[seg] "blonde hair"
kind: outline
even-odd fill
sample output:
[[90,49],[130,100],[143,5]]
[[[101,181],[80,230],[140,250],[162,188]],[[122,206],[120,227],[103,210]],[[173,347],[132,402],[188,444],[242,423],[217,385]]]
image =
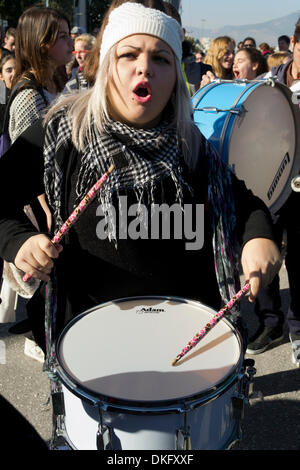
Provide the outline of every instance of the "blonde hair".
[[290,52],[286,51],[280,51],[269,55],[267,59],[268,70],[270,71],[272,68],[272,67],[280,65],[285,63],[290,59],[292,58],[292,54]]
[[96,38],[92,35],[87,33],[77,36],[74,40],[74,47],[77,41],[82,41],[87,44],[87,48],[91,50],[96,41]]
[[220,61],[227,51],[231,45],[234,50],[235,46],[235,40],[227,36],[222,36],[216,38],[212,41],[205,58],[204,63],[211,65],[216,76],[221,79],[228,78],[228,71],[224,69],[221,65]]
[[[115,60],[117,43],[109,50],[98,69],[96,74],[94,86],[92,88],[68,95],[62,95],[49,110],[45,117],[45,125],[59,111],[66,106],[67,119],[71,123],[72,131],[72,141],[75,147],[80,151],[84,149],[87,141],[91,138],[91,129],[94,122],[100,133],[104,132],[105,124],[111,120],[108,109],[107,89],[108,81],[112,76],[112,72]],[[193,124],[192,115],[192,107],[190,98],[182,72],[181,65],[174,55],[177,77],[175,89],[172,97],[170,103],[173,109],[173,119],[169,126],[177,128],[178,140],[185,159],[189,166],[193,167],[195,164],[193,157],[190,153],[189,146]]]

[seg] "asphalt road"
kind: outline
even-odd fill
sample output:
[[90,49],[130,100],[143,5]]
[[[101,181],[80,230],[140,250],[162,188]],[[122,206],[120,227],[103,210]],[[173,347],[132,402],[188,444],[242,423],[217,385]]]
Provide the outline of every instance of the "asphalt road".
[[[291,360],[291,346],[288,339],[288,332],[286,329],[284,341],[279,345],[259,355],[253,356],[257,372],[255,376],[255,390],[261,392],[263,399],[259,395],[250,400],[250,405],[246,407],[242,423],[243,435],[241,440],[234,446],[232,451],[237,450],[300,450],[300,369],[295,367]],[[51,438],[52,424],[52,415],[51,406],[48,401],[49,393],[49,383],[47,375],[42,371],[42,364],[24,355],[24,343],[25,339],[23,335],[12,335],[7,331],[11,324],[0,324],[0,394],[8,400],[33,426],[43,440],[47,441]],[[246,298],[241,303],[243,315],[247,322],[250,335],[254,332],[257,326],[257,321],[253,313],[253,308]],[[287,311],[289,299],[287,275],[283,265],[280,273],[281,281],[281,292],[284,310]],[[17,313],[17,320],[24,318],[24,306],[21,301]]]

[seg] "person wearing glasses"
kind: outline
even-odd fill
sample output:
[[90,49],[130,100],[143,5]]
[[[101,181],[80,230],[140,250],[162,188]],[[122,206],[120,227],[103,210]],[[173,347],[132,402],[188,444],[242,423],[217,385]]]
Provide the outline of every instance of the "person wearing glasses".
[[73,68],[71,78],[67,83],[64,90],[65,91],[69,92],[73,90],[84,89],[88,88],[88,83],[84,76],[83,70],[84,66],[87,56],[93,47],[97,39],[93,35],[87,34],[83,34],[76,37],[74,41],[74,50],[72,53],[78,66]]
[[243,47],[251,47],[256,48],[257,46],[256,47],[256,42],[254,38],[250,37],[246,37],[243,42]]

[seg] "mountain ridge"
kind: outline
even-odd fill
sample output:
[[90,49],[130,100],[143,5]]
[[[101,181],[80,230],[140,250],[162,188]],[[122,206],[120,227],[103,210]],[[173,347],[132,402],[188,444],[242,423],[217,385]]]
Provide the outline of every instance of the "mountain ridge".
[[198,39],[202,37],[213,39],[215,37],[227,35],[233,38],[237,43],[248,36],[254,37],[258,45],[262,42],[267,42],[272,47],[277,47],[277,38],[281,35],[286,35],[291,36],[294,31],[296,23],[300,17],[300,9],[283,17],[260,23],[244,25],[227,25],[216,28],[209,28],[184,26],[188,35]]

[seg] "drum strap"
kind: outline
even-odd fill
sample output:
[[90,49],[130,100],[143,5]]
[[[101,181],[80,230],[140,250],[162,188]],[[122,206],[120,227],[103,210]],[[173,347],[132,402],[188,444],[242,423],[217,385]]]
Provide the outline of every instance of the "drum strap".
[[46,285],[45,289],[45,330],[46,352],[46,357],[44,366],[44,370],[48,373],[49,377],[53,379],[53,372],[56,377],[54,372],[56,367],[55,340],[56,320],[57,309],[56,274],[55,265],[50,275],[50,279]]
[[50,445],[50,449],[54,449],[58,436],[64,436],[65,432],[65,428],[64,419],[65,415],[64,404],[64,398],[61,384],[56,373],[56,366],[57,364],[55,348],[55,334],[56,326],[57,304],[57,294],[56,287],[57,285],[55,265],[50,275],[50,279],[46,285],[45,290],[45,333],[46,349],[45,360],[43,369],[47,374],[50,380],[50,394],[52,401],[52,437]]

